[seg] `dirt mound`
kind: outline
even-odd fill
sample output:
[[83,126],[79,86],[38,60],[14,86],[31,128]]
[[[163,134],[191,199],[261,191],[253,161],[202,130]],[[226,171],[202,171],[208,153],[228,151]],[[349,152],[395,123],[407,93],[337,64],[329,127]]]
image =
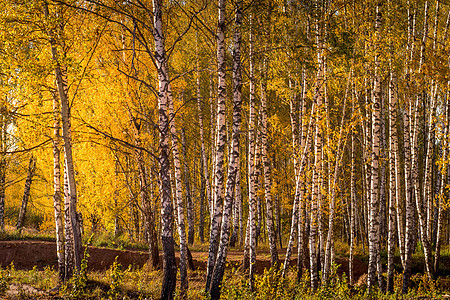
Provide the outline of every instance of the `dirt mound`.
[[[34,265],[41,269],[47,266],[57,267],[57,258],[56,245],[54,242],[36,241],[0,241],[0,266],[5,267],[13,262],[16,269],[31,269]],[[88,270],[102,271],[109,268],[116,258],[125,267],[132,265],[142,267],[148,259],[148,254],[144,252],[125,250],[118,250],[94,247],[88,246],[89,257],[88,262]]]

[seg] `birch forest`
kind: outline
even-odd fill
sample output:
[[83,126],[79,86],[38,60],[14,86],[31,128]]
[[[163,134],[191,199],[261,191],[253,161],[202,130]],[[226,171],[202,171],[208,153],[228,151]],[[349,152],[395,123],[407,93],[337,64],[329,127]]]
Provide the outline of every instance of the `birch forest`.
[[[16,255],[20,240],[30,247],[42,239],[51,247],[52,263],[25,267],[39,274],[50,274],[53,294],[44,292],[39,299],[161,299],[332,299],[443,297],[450,293],[450,177],[448,173],[450,132],[450,3],[446,0],[114,0],[0,0],[0,296],[4,291],[9,299],[26,299],[1,287],[11,284],[21,258],[33,254],[42,263],[44,249]],[[103,266],[104,277],[112,277],[103,295],[93,291],[93,265],[106,259],[107,251],[96,257],[93,252],[105,247],[118,252],[115,261]],[[143,267],[133,257],[125,264],[119,256],[140,252],[145,258]]]

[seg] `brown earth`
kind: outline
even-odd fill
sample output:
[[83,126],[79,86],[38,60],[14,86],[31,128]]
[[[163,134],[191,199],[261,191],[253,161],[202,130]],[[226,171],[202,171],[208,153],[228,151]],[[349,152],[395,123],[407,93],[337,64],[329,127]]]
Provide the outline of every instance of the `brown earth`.
[[[5,267],[13,262],[16,269],[30,269],[36,266],[41,269],[47,266],[56,267],[57,263],[56,245],[54,242],[40,241],[0,241],[0,266]],[[109,268],[117,257],[118,262],[125,267],[132,265],[140,268],[148,261],[148,253],[139,251],[102,248],[89,246],[88,249],[89,256],[88,263],[88,270],[93,271],[103,271]],[[259,250],[258,253],[256,267],[256,272],[262,274],[265,268],[270,268],[270,255],[268,250]],[[206,264],[208,256],[208,252],[192,252],[194,265],[197,270],[206,270]],[[232,250],[228,252],[227,259],[229,267],[240,267],[243,255],[243,251]],[[367,272],[367,265],[355,258],[354,265],[355,278],[358,278],[362,275]],[[344,258],[337,258],[336,263],[340,266],[337,273],[341,274],[344,272],[348,274],[348,259]],[[284,259],[285,249],[279,250],[280,259]],[[290,265],[295,267],[297,260],[294,255]],[[176,256],[180,255],[177,251]]]

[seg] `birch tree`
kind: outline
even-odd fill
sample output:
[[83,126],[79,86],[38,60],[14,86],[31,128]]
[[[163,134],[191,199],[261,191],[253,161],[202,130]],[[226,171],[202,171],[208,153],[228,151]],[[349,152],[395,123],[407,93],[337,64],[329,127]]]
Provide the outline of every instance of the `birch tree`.
[[155,58],[158,77],[158,98],[160,145],[159,161],[160,171],[160,186],[161,214],[162,230],[161,234],[163,253],[163,279],[161,293],[161,299],[173,299],[176,286],[176,278],[177,268],[175,258],[175,254],[172,223],[173,223],[173,208],[171,198],[170,170],[169,161],[169,123],[168,112],[169,106],[172,101],[172,94],[169,74],[167,66],[167,59],[165,47],[165,42],[162,24],[162,0],[153,0],[153,35],[155,47]]
[[[379,232],[380,228],[379,205],[379,164],[381,136],[380,126],[381,90],[380,63],[378,53],[375,56],[375,69],[372,106],[372,138],[371,161],[370,203],[369,226],[369,256],[368,279],[368,288],[371,289],[375,283],[377,270],[377,261],[380,249],[380,241]],[[381,13],[377,5],[375,26],[376,34],[380,35],[381,25]]]
[[58,281],[62,282],[65,276],[64,253],[64,240],[63,217],[61,210],[61,203],[62,199],[61,194],[61,173],[60,150],[60,144],[61,140],[60,129],[59,103],[56,91],[52,93],[53,99],[53,112],[54,126],[53,149],[53,181],[54,189],[53,200],[55,219],[56,242],[58,262]]
[[224,193],[223,180],[224,182],[224,157],[226,142],[225,106],[226,98],[226,83],[225,78],[226,72],[225,65],[225,14],[226,4],[224,0],[218,0],[218,15],[217,42],[217,64],[218,76],[217,109],[216,133],[217,135],[216,141],[217,145],[216,147],[214,167],[215,167],[215,179],[214,206],[212,211],[211,209],[212,216],[207,268],[206,291],[210,288],[211,282],[216,260],[219,243],[220,230],[222,219],[222,212]]
[[171,136],[172,147],[172,151],[174,167],[175,186],[174,197],[177,213],[178,231],[180,242],[180,279],[181,281],[180,294],[183,299],[187,297],[188,284],[187,271],[187,245],[185,228],[184,205],[182,190],[182,179],[180,158],[178,146],[178,140],[175,120],[175,116],[172,97],[167,97],[168,102],[169,124]]
[[[60,52],[57,47],[58,44],[55,38],[54,29],[50,28],[48,30],[48,35],[51,47],[51,53],[53,62],[55,67],[54,71],[56,79],[56,84],[61,104],[62,136],[64,144],[65,162],[67,176],[68,194],[70,198],[68,205],[71,227],[73,234],[74,263],[77,270],[81,270],[81,256],[82,246],[81,235],[78,217],[77,216],[77,194],[74,165],[72,149],[71,120],[69,98],[68,93],[67,70],[65,66],[62,62],[62,57]],[[43,7],[44,15],[49,20],[49,10],[47,5],[45,2]],[[63,23],[59,23],[57,26],[60,36],[64,28]],[[63,41],[59,41],[60,44],[65,42]]]
[[233,40],[233,125],[232,130],[231,145],[229,153],[229,164],[226,185],[226,190],[224,203],[224,207],[220,237],[220,242],[212,279],[210,291],[211,299],[220,299],[220,287],[224,275],[227,252],[230,234],[231,221],[231,217],[235,188],[239,182],[236,182],[236,177],[239,167],[239,134],[241,122],[241,90],[242,86],[241,79],[241,38],[242,6],[242,1],[238,0],[236,4],[235,28]]

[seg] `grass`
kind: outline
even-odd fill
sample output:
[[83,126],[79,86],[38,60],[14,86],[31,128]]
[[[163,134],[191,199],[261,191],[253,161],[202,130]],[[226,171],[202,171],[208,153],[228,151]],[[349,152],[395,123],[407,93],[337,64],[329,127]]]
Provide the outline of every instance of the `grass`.
[[[86,277],[78,277],[62,286],[58,292],[54,293],[49,291],[58,284],[56,271],[48,267],[43,270],[35,268],[27,271],[17,270],[12,265],[0,270],[0,299],[154,299],[159,297],[162,280],[162,271],[153,271],[146,264],[143,268],[131,267],[124,269],[116,262],[109,270],[102,272],[89,272]],[[357,286],[350,286],[347,281],[346,275],[337,275],[337,266],[334,266],[330,282],[313,293],[309,286],[309,274],[305,274],[301,281],[297,281],[295,268],[288,271],[286,278],[282,278],[279,270],[273,269],[265,270],[263,274],[255,276],[255,291],[250,291],[248,284],[248,274],[239,268],[227,269],[224,277],[222,289],[222,299],[268,299],[272,300],[283,299],[393,299],[404,298],[408,299],[427,298],[438,299],[444,297],[445,290],[449,285],[450,279],[441,277],[438,281],[430,281],[420,273],[413,276],[414,288],[406,295],[401,295],[402,274],[396,273],[394,293],[387,296],[376,291],[368,295],[365,285]],[[131,243],[123,236],[115,237],[111,235],[104,234],[92,237],[90,244],[94,246],[124,249],[145,250],[149,248],[143,243]],[[189,284],[188,299],[206,299],[204,294],[206,271],[194,271],[188,270]],[[54,241],[53,237],[48,234],[40,234],[25,231],[21,234],[10,230],[0,233],[0,239],[7,240],[41,240]],[[335,247],[337,257],[345,258],[349,256],[348,245],[336,240]],[[417,251],[413,257],[413,269],[420,272],[423,267],[423,253]],[[442,264],[445,272],[449,271],[450,247],[442,248]],[[367,253],[363,253],[361,246],[355,248],[355,256],[363,261],[367,261]],[[207,244],[193,246],[190,251],[207,251]],[[401,266],[398,262],[397,272],[401,272]],[[382,253],[382,259],[386,258],[386,253]],[[399,262],[399,253],[395,255]]]
[[[89,272],[82,287],[77,294],[73,293],[75,280],[64,285],[58,293],[50,293],[50,289],[57,285],[57,275],[55,270],[48,268],[41,270],[34,268],[28,271],[17,270],[11,265],[0,271],[0,292],[4,299],[128,299],[155,299],[159,297],[162,278],[162,271],[151,271],[149,267],[121,269],[120,264],[115,264],[108,270],[104,272]],[[446,297],[437,280],[429,282],[425,276],[417,275],[413,277],[414,287],[407,295],[401,295],[402,274],[396,274],[393,294],[387,295],[375,291],[368,295],[365,286],[349,286],[345,275],[337,276],[337,266],[333,266],[330,283],[320,287],[313,294],[309,286],[309,273],[304,274],[302,280],[298,282],[295,277],[296,273],[294,269],[290,270],[285,278],[281,278],[281,271],[276,269],[265,270],[263,274],[255,275],[255,290],[251,292],[248,285],[248,274],[239,269],[226,270],[223,282],[221,299],[262,299],[278,300],[289,299],[309,299],[313,300],[324,299],[416,299],[420,298],[439,299]],[[204,295],[204,285],[205,271],[188,271],[189,281],[188,299],[208,299]],[[8,288],[12,290],[5,293]],[[6,284],[6,289],[1,289]],[[175,299],[179,299],[178,294]]]
[[12,227],[8,226],[5,226],[5,230],[3,231],[0,230],[0,240],[4,241],[19,240],[35,240],[44,241],[55,242],[56,240],[54,233],[48,232],[40,232],[36,230],[25,228],[24,227],[21,233],[20,233]]

